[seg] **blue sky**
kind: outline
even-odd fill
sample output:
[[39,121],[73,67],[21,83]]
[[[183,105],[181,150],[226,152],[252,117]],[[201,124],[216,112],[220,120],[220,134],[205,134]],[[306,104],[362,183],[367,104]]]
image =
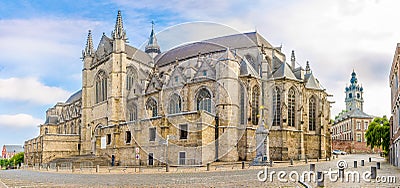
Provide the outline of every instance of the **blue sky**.
[[[310,0],[264,1],[225,0],[185,1],[174,0],[166,2],[162,0],[145,1],[101,0],[97,1],[83,0],[70,1],[64,0],[5,0],[0,3],[0,144],[23,144],[24,140],[37,136],[39,124],[44,122],[46,110],[59,101],[64,101],[73,93],[81,88],[81,51],[85,46],[88,29],[92,29],[95,47],[104,31],[109,37],[114,26],[117,10],[121,10],[126,31],[131,45],[139,47],[147,40],[151,27],[150,21],[155,20],[160,45],[163,51],[186,40],[198,40],[208,35],[207,30],[216,28],[218,34],[234,32],[247,32],[256,30],[272,44],[279,47],[282,43],[284,53],[288,54],[295,49],[298,66],[305,66],[305,62],[309,60],[313,72],[329,93],[333,94],[332,118],[344,107],[344,87],[349,84],[351,71],[356,70],[359,81],[365,89],[365,98],[364,110],[371,115],[390,115],[390,94],[388,76],[396,44],[400,39],[400,25],[394,22],[400,2],[393,0],[349,0],[327,1]],[[182,38],[179,32],[185,32],[187,38]]]

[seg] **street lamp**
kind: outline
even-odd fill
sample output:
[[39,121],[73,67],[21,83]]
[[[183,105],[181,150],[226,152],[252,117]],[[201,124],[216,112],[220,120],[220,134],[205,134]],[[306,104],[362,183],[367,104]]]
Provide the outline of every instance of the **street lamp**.
[[167,135],[166,144],[166,152],[165,157],[166,155],[165,159],[166,157],[166,172],[169,172],[169,168],[168,157],[168,146],[170,135]]

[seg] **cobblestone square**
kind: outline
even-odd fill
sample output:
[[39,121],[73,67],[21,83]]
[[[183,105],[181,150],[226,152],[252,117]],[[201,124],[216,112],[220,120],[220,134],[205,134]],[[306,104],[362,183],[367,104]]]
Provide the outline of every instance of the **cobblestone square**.
[[[141,172],[134,172],[133,169],[108,171],[105,167],[98,174],[94,171],[58,171],[60,172],[41,170],[41,171],[29,169],[0,171],[0,187],[190,187],[293,187],[305,187],[298,182],[279,182],[276,175],[273,181],[258,181],[257,174],[265,169],[262,167],[247,167],[242,170],[240,165],[228,165],[215,165],[211,166],[210,171],[206,171],[206,167],[195,168],[179,168],[171,167],[169,172],[165,172],[165,169],[151,168],[146,168]],[[272,167],[268,167],[269,172],[273,171],[277,172],[282,171],[288,172],[295,171],[299,173],[310,170],[310,164],[315,164],[315,170],[320,171],[337,170],[337,163],[340,159],[346,161],[348,165],[347,171],[356,171],[361,174],[371,169],[371,166],[376,166],[376,162],[381,162],[381,168],[377,170],[378,177],[391,176],[396,176],[395,183],[382,183],[366,182],[361,179],[359,183],[351,182],[331,182],[326,178],[324,183],[325,187],[400,187],[400,170],[388,164],[383,158],[376,155],[343,155],[338,158],[330,161],[308,161],[308,165],[303,161],[296,161],[292,167],[288,162],[275,163]],[[310,183],[306,181],[309,186],[314,187],[318,186],[314,182]],[[358,168],[353,167],[354,161],[358,161]],[[361,166],[361,160],[364,160],[365,165]],[[371,156],[371,162],[368,161]]]

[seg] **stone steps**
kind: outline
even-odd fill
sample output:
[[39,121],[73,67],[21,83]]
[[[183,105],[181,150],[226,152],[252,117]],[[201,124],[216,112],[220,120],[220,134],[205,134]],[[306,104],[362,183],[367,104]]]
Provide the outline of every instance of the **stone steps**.
[[55,159],[49,162],[50,163],[55,163],[59,166],[62,163],[72,163],[73,166],[77,168],[78,168],[82,165],[81,164],[85,163],[85,165],[91,164],[94,166],[98,165],[103,166],[108,166],[111,160],[104,156],[86,155],[81,155],[79,156],[75,156],[60,158]]

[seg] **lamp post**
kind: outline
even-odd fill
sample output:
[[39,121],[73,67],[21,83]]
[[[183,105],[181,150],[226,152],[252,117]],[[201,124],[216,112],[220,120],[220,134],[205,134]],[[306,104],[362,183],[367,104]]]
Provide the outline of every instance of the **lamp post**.
[[166,142],[166,151],[165,155],[166,161],[166,172],[169,172],[169,168],[168,157],[168,146],[170,135],[167,135]]

